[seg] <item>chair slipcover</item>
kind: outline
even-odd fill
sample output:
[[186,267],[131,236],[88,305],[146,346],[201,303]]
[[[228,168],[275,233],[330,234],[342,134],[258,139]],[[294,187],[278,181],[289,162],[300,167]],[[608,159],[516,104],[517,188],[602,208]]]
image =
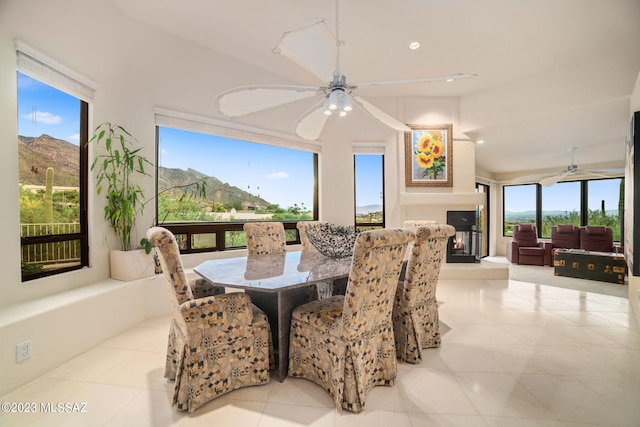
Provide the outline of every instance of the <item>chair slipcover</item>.
[[279,222],[248,222],[243,225],[246,236],[248,254],[251,255],[282,253],[287,251],[286,246],[286,240],[283,223]]
[[403,228],[407,228],[414,229],[427,225],[430,225],[437,224],[437,221],[433,220],[405,220],[403,223]]
[[407,245],[414,237],[414,233],[407,229],[381,229],[362,232],[355,243],[352,263],[345,296],[338,296],[316,301],[297,307],[292,314],[289,353],[289,375],[309,379],[326,389],[333,397],[336,407],[359,413],[364,407],[366,393],[375,385],[394,385],[397,374],[397,366],[391,316],[394,296]]
[[396,351],[396,355],[400,360],[411,363],[418,363],[422,360],[421,353],[422,348],[436,347],[440,346],[439,319],[436,292],[437,283],[442,260],[446,254],[446,250],[448,239],[455,234],[455,228],[450,225],[433,224],[417,228],[415,239],[407,265],[405,280],[399,283],[395,298],[393,312],[393,321]]
[[172,233],[162,227],[155,227],[148,230],[147,237],[156,249],[166,281],[173,310],[173,317],[170,328],[164,377],[175,381],[173,403],[179,410],[191,413],[204,404],[220,395],[242,387],[267,383],[270,379],[269,368],[274,365],[270,328],[265,314],[252,304],[248,295],[241,292],[195,297],[194,295],[202,293],[191,287],[197,282],[188,283],[182,264],[178,246]]
[[310,226],[321,224],[327,224],[327,221],[299,221],[296,225],[300,237],[301,247],[303,251],[313,251],[317,252],[317,250],[313,244],[310,241],[306,233],[306,229]]
[[[430,225],[437,224],[437,221],[433,220],[404,220],[403,223],[403,228],[407,228],[411,229],[415,231],[419,227],[425,226],[426,225]],[[410,253],[413,246],[413,242],[411,242],[406,250]],[[406,273],[403,268],[400,280],[404,280],[404,277]]]
[[[303,251],[318,252],[314,245],[310,241],[307,235],[306,231],[309,226],[320,224],[327,224],[327,221],[299,221],[296,225],[300,235],[301,246]],[[314,288],[315,294],[315,299],[312,293],[310,296],[310,300],[328,298],[334,294],[334,283],[331,281],[324,281],[322,282],[318,282]]]

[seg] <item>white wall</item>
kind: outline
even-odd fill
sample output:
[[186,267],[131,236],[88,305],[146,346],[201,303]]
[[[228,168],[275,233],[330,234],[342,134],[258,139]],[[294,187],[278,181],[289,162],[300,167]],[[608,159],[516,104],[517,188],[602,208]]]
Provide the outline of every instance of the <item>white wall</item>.
[[484,204],[484,195],[475,192],[475,143],[459,131],[463,128],[459,115],[459,103],[457,98],[449,97],[410,97],[402,98],[398,101],[400,113],[405,123],[417,125],[444,124],[453,124],[453,187],[405,187],[405,153],[404,142],[400,135],[397,147],[398,159],[397,167],[398,173],[398,186],[400,211],[399,216],[403,219],[430,219],[446,224],[446,210],[475,210],[477,204]]
[[[161,107],[206,116],[212,116],[212,99],[223,87],[225,78],[260,80],[275,78],[249,65],[191,45],[129,20],[112,7],[111,3],[103,0],[62,0],[54,3],[44,0],[10,0],[0,3],[0,86],[3,95],[0,99],[0,137],[4,141],[1,158],[4,181],[1,191],[4,200],[18,200],[17,142],[16,79],[14,39],[18,38],[57,61],[97,83],[95,101],[92,107],[91,128],[104,121],[116,122],[126,127],[144,147],[144,154],[155,159],[155,134],[154,107]],[[19,255],[19,210],[17,205],[10,204],[0,212],[0,222],[7,244],[2,248],[5,267],[1,305],[7,305],[66,290],[108,278],[108,248],[117,242],[101,216],[104,199],[90,192],[90,268],[84,270],[22,284],[20,280]],[[153,212],[146,210],[144,218],[138,221],[138,237],[151,225]],[[154,179],[150,178],[141,183],[149,196],[154,193]],[[284,131],[289,129],[290,123],[274,123]],[[75,11],[66,14],[59,11]]]
[[[506,244],[512,238],[502,236],[502,231],[501,229],[503,220],[502,215],[503,210],[502,203],[502,198],[496,194],[494,206],[492,209],[493,213],[492,215],[496,223],[492,223],[494,233],[493,234],[496,245],[496,254],[504,256],[506,253]],[[628,298],[636,320],[640,326],[640,278],[629,273],[628,280]],[[636,82],[630,101],[630,111],[629,118],[631,119],[633,112],[640,111],[640,74],[639,72]],[[495,193],[502,193],[502,185],[496,185]],[[640,209],[640,201],[634,201],[634,209]]]
[[[249,82],[287,83],[280,78],[251,65],[190,44],[127,19],[106,0],[3,0],[0,4],[0,138],[0,168],[3,172],[0,199],[7,201],[0,213],[0,230],[4,240],[0,254],[3,264],[3,279],[0,284],[0,377],[12,379],[2,387],[15,386],[106,338],[120,332],[146,316],[167,312],[166,304],[158,298],[158,282],[126,285],[108,280],[108,250],[116,241],[102,218],[103,199],[90,192],[90,268],[23,283],[20,277],[19,213],[18,196],[16,77],[14,39],[18,39],[96,83],[95,101],[91,109],[90,128],[107,120],[125,126],[145,148],[143,154],[155,159],[154,108],[158,107],[218,119],[211,104],[213,97],[223,89]],[[474,144],[455,132],[461,128],[456,98],[409,98],[372,100],[377,106],[409,123],[422,124],[454,123],[454,184],[452,188],[404,189],[404,144],[401,135],[377,123],[359,111],[344,119],[329,120],[321,139],[320,180],[321,219],[341,224],[353,224],[353,142],[372,142],[385,146],[385,165],[387,221],[389,226],[400,226],[404,219],[434,219],[444,222],[447,205],[456,204],[456,209],[474,209],[477,200],[474,194]],[[260,118],[238,119],[234,121],[273,131],[289,133],[298,111],[294,107]],[[33,339],[34,352],[48,356],[20,365],[15,365],[15,344],[26,338]],[[142,236],[152,222],[153,212],[148,210],[138,224],[138,236]],[[154,179],[148,179],[141,183],[148,195],[154,192]],[[60,334],[64,340],[50,340],[51,334]],[[149,292],[155,305],[148,308]],[[125,305],[119,304],[119,298],[128,301]]]

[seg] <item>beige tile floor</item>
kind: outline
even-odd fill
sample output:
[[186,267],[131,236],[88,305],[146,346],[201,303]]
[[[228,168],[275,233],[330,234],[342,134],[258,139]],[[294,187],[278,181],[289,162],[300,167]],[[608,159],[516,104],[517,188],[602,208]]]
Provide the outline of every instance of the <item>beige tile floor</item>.
[[53,402],[86,403],[85,413],[64,413],[0,414],[0,426],[257,426],[261,427],[282,426],[452,426],[456,427],[495,426],[573,426],[640,426],[640,332],[625,298],[512,280],[441,280],[438,289],[443,338],[441,348],[427,350],[422,365],[399,364],[398,381],[394,387],[376,387],[367,395],[366,410],[359,415],[335,410],[330,395],[308,380],[288,378],[282,383],[274,379],[267,385],[236,390],[209,403],[190,415],[178,412],[169,405],[173,384],[163,379],[164,354],[169,317],[150,319],[55,369],[21,388],[2,397],[1,402]]

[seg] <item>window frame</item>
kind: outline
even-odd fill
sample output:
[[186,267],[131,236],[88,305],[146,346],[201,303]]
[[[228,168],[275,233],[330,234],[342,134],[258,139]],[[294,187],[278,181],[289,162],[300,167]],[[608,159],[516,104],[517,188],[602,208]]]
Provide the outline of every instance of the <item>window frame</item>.
[[76,233],[20,237],[20,246],[21,254],[25,246],[63,242],[78,241],[80,246],[80,263],[71,266],[27,274],[21,273],[21,281],[25,282],[39,278],[48,277],[71,271],[82,269],[89,266],[88,194],[89,168],[88,151],[90,103],[93,99],[95,84],[21,41],[16,39],[16,79],[18,72],[65,93],[77,98],[80,103],[79,132],[79,142],[78,146],[79,154],[79,219],[80,231]]
[[[156,157],[155,198],[154,205],[155,211],[154,224],[159,225],[158,192],[158,175],[160,143],[159,138],[159,127],[165,127],[242,140],[244,141],[309,152],[313,153],[313,172],[314,176],[313,189],[313,220],[319,220],[319,185],[318,181],[320,145],[290,136],[239,125],[237,126],[204,117],[157,108],[156,113]],[[182,254],[217,252],[229,250],[244,249],[246,245],[226,247],[225,236],[227,232],[243,232],[243,227],[246,221],[235,221],[231,222],[165,223],[159,224],[177,236],[184,236],[184,245],[179,248]],[[215,233],[216,247],[192,248],[194,235]],[[295,240],[287,240],[286,245],[301,244],[297,226],[298,220],[283,220],[285,232],[291,230],[295,231]]]
[[[383,149],[380,153],[376,150],[372,151],[360,149],[354,147],[353,159],[354,177],[354,225],[358,231],[360,228],[369,229],[376,229],[385,228],[386,221],[385,196],[385,154]],[[381,158],[381,174],[382,180],[381,184],[382,188],[381,202],[382,208],[382,223],[372,222],[357,222],[357,210],[356,189],[357,185],[356,162],[356,157],[361,155],[379,155]]]
[[[478,227],[481,232],[481,236],[480,257],[483,258],[489,255],[490,250],[492,226],[491,225],[491,185],[476,181],[475,188],[476,193],[485,194],[485,200],[484,205],[485,214],[481,215],[480,205],[476,205],[476,218],[478,223]],[[480,222],[483,215],[486,221],[486,232],[483,232]],[[483,248],[486,248],[486,254],[483,253]],[[481,187],[485,191],[480,191]]]
[[[570,183],[575,182],[579,183],[579,204],[576,209],[579,212],[580,222],[579,226],[593,225],[588,223],[589,215],[589,205],[588,201],[589,183],[598,181],[618,179],[624,181],[625,176],[613,176],[604,178],[573,180],[561,181],[558,183]],[[502,186],[502,237],[513,237],[510,235],[506,234],[506,229],[505,192],[508,187],[513,187],[529,185],[536,185],[536,217],[533,223],[536,226],[538,238],[543,239],[550,239],[550,237],[542,237],[542,224],[543,220],[542,213],[542,185],[538,183],[530,183],[528,184],[511,184]],[[615,243],[621,243],[621,240],[614,240]]]
[[79,171],[79,211],[80,233],[75,233],[20,237],[21,251],[24,246],[39,244],[45,244],[77,240],[80,244],[80,263],[76,265],[30,274],[22,274],[22,282],[55,275],[70,271],[78,270],[89,266],[88,209],[88,114],[89,107],[87,102],[81,100],[81,117],[79,150],[80,154]]

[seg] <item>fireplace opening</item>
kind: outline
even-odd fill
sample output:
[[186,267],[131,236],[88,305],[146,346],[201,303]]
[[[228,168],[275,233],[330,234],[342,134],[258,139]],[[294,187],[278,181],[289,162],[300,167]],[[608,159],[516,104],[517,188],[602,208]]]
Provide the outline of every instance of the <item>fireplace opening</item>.
[[476,223],[476,211],[447,211],[447,224],[454,226],[456,230],[455,235],[450,237],[447,246],[446,263],[474,263],[480,261],[480,248],[481,232]]

